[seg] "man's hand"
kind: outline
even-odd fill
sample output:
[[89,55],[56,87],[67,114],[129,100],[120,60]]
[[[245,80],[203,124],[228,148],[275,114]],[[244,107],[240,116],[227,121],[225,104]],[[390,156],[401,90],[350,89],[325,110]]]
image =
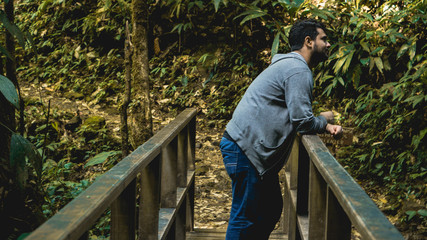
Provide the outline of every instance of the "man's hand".
[[321,112],[320,115],[321,116],[325,117],[327,121],[327,123],[334,124],[335,120],[334,119],[334,113],[332,111],[329,111],[325,112]]
[[341,126],[337,125],[333,125],[328,123],[326,126],[326,131],[331,134],[334,138],[335,139],[341,139],[343,135],[343,131]]

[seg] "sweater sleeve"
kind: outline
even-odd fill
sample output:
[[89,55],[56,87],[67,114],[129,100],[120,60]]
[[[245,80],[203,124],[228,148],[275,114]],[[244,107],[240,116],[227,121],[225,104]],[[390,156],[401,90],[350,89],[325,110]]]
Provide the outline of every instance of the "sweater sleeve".
[[285,82],[285,94],[286,104],[289,111],[290,119],[291,122],[298,132],[302,134],[308,134],[323,133],[325,130],[327,122],[323,116],[315,117],[312,111],[312,98],[313,83],[312,76],[310,71],[303,71],[295,74],[289,77]]

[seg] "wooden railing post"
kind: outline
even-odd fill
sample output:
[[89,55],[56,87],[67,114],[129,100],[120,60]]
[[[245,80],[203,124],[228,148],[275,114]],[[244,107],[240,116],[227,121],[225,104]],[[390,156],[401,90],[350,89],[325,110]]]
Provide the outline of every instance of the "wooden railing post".
[[186,187],[187,185],[187,176],[188,154],[188,139],[187,141],[188,133],[188,127],[187,125],[178,135],[178,144],[177,171],[177,186],[180,187]]
[[[194,172],[195,170],[195,159],[196,125],[196,118],[194,117],[189,123],[187,127],[187,135],[186,139],[187,143],[187,170]],[[192,181],[188,187],[189,189],[187,193],[186,202],[186,212],[187,210],[186,219],[186,231],[188,232],[194,230],[194,217],[195,195],[195,181]]]
[[141,172],[141,188],[140,193],[139,216],[139,235],[138,239],[143,240],[153,240],[158,239],[158,226],[159,220],[160,198],[160,178],[159,174],[160,170],[160,156],[158,156]]
[[310,173],[309,180],[310,184],[309,189],[309,231],[308,235],[310,240],[311,239],[321,240],[325,239],[326,210],[326,199],[327,185],[318,171],[314,164],[310,160]]
[[326,240],[346,240],[351,239],[351,222],[342,208],[334,194],[330,188],[328,188],[327,193],[327,211],[326,234]]
[[288,160],[289,168],[289,179],[287,179],[289,184],[289,188],[287,193],[285,196],[285,203],[288,207],[285,208],[285,211],[289,213],[287,217],[289,226],[287,230],[289,236],[289,240],[299,239],[297,224],[297,212],[296,208],[297,200],[298,172],[299,150],[300,140],[295,140]]
[[136,180],[133,180],[126,188],[116,200],[112,203],[111,208],[111,240],[131,240],[135,239],[135,223],[136,201]]
[[168,144],[162,148],[161,159],[161,196],[161,208],[172,208],[176,207],[177,199],[177,191],[176,193],[177,187],[177,138],[175,138]]

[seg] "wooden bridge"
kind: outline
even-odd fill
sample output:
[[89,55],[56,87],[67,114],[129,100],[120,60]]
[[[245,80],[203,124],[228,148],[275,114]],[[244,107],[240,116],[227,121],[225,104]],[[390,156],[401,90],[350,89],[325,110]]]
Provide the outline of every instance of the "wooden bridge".
[[[89,231],[96,222],[107,209],[111,209],[111,219],[110,238],[123,240],[134,239],[175,239],[179,240],[190,239],[224,239],[225,233],[214,229],[194,229],[195,160],[196,110],[187,109],[177,116],[175,120],[161,130],[154,136],[98,179],[87,189],[26,238],[26,240],[75,239],[89,239]],[[270,239],[303,239],[307,240],[328,239],[344,240],[351,239],[352,232],[357,231],[363,239],[385,240],[404,239],[368,196],[333,157],[317,135],[306,135],[296,139],[289,161],[285,167],[284,210],[278,229],[274,231]]]

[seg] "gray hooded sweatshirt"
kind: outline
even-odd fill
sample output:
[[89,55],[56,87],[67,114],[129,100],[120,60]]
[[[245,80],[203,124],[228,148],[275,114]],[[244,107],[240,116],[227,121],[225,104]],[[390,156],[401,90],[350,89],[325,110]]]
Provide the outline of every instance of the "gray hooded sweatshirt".
[[311,71],[304,58],[296,52],[285,54],[277,54],[273,57],[272,62],[250,85],[236,108],[230,121],[226,127],[226,131],[237,144],[262,176],[268,172],[278,172],[284,165],[288,157],[297,132],[307,134],[324,133],[327,122],[323,116],[315,117],[312,112],[312,100],[313,80]]

